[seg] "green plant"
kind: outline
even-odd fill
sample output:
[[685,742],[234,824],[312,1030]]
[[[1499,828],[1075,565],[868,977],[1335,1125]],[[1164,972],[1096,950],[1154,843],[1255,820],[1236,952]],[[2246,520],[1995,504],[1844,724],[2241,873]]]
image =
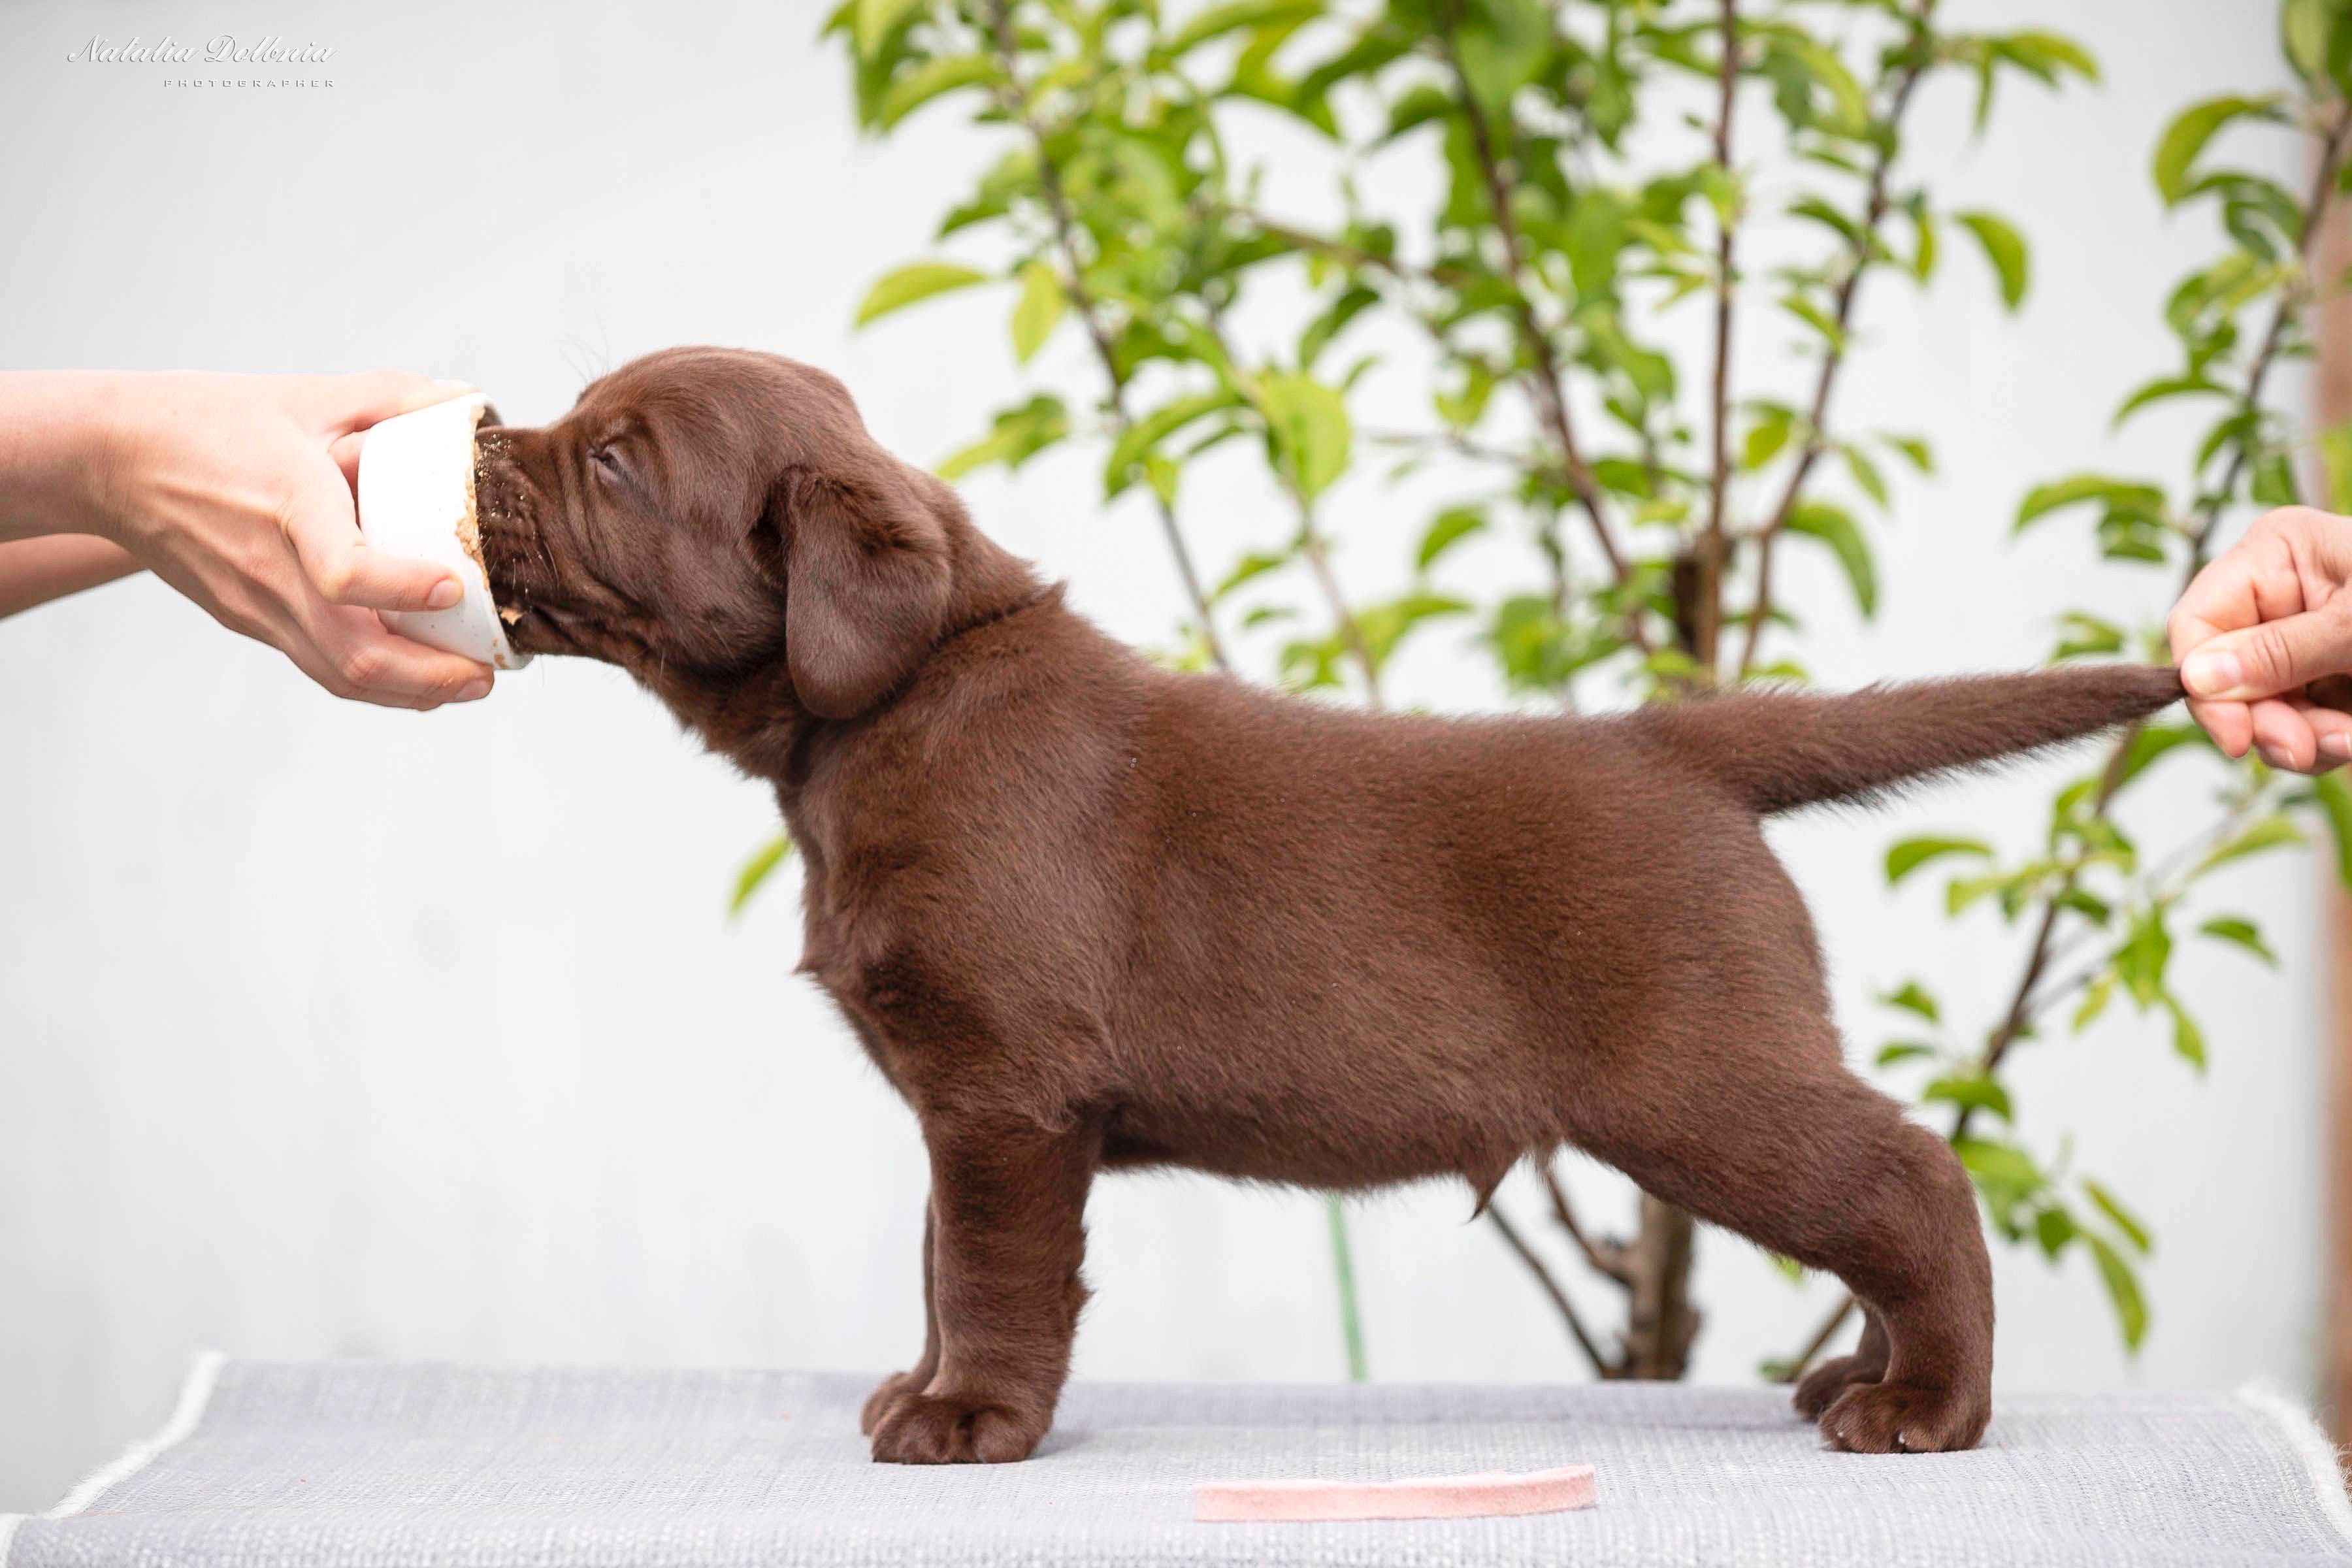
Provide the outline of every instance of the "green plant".
[[[1916,1098],[1948,1111],[1949,1137],[1975,1179],[1992,1224],[2006,1240],[2035,1244],[2053,1261],[2073,1248],[2088,1250],[2129,1347],[2140,1344],[2150,1316],[2131,1260],[2153,1244],[2147,1227],[2095,1179],[2062,1180],[2063,1159],[2041,1156],[2010,1135],[2012,1052],[2053,1028],[2077,1035],[2121,997],[2168,1035],[2173,1052],[2202,1072],[2207,1037],[2169,977],[2177,936],[2230,943],[2265,965],[2278,963],[2252,918],[2200,906],[2196,889],[2208,874],[2249,856],[2307,842],[2304,822],[2315,818],[2332,829],[2341,877],[2352,884],[2352,793],[2338,773],[2310,781],[2277,774],[2255,756],[2222,770],[2212,813],[2151,855],[2116,819],[2122,798],[2171,759],[2219,753],[2186,721],[2136,725],[2112,743],[2099,766],[2057,794],[2044,841],[2013,858],[1969,836],[1906,839],[1887,852],[1890,885],[1937,860],[1967,865],[1946,883],[1945,909],[1954,920],[1981,902],[2031,934],[2009,999],[1977,1046],[1946,1034],[1937,1000],[1914,981],[1885,996],[1916,1036],[1881,1047],[1880,1066],[1901,1064],[1921,1080]],[[2301,423],[2276,405],[2272,375],[2284,361],[2310,356],[2314,303],[2329,283],[2311,268],[2330,207],[2352,184],[2345,96],[2352,91],[2352,6],[2336,0],[2288,0],[2280,9],[2281,39],[2300,93],[2213,97],[2181,110],[2153,153],[2153,181],[2166,206],[2210,211],[2225,242],[2217,258],[2181,279],[2162,309],[2179,362],[2132,392],[2115,413],[2116,426],[2163,402],[2196,398],[2219,406],[2181,484],[2082,472],[2032,489],[2016,513],[2019,531],[2064,516],[2091,524],[2103,558],[2147,572],[2148,626],[2133,632],[2080,609],[2064,615],[2053,663],[2126,652],[2163,658],[2162,614],[2211,557],[2225,524],[2252,510],[2306,500],[2352,511],[2352,426],[2317,434],[2323,493],[2306,498],[2296,469]],[[2235,120],[2277,126],[2309,142],[2310,181],[2303,193],[2205,156],[2216,133]],[[1807,1365],[1853,1311],[1845,1298],[1785,1371]]]
[[[1150,512],[1191,608],[1171,660],[1234,668],[1381,706],[1391,670],[1438,624],[1469,628],[1516,697],[1565,704],[1608,688],[1650,701],[1753,679],[1800,680],[1801,622],[1778,592],[1783,550],[1826,551],[1865,617],[1876,608],[1873,518],[1935,467],[1924,440],[1841,420],[1834,399],[1865,289],[1929,278],[1948,238],[1964,236],[2012,309],[2030,282],[2027,242],[1996,213],[1947,210],[1902,153],[1919,84],[1940,72],[1973,80],[1981,133],[2006,79],[2095,79],[2088,55],[2054,33],[1948,31],[1931,0],[1234,0],[1168,16],[1143,0],[848,0],[827,25],[850,53],[862,127],[883,135],[915,112],[950,103],[1002,142],[1003,156],[940,226],[939,240],[989,262],[924,258],[880,279],[858,320],[972,289],[1005,290],[1014,357],[1024,363],[1058,331],[1084,339],[1086,383],[1029,392],[939,468],[948,478],[1076,442],[1102,453],[1105,500]],[[2147,725],[2057,795],[2047,841],[2019,860],[1967,834],[1904,840],[1888,852],[1888,880],[1954,863],[1948,916],[1992,907],[2030,935],[2020,980],[1986,1034],[1965,1036],[1916,982],[1886,996],[1914,1026],[1878,1062],[1946,1124],[2001,1237],[2091,1258],[2135,1346],[2147,1320],[2133,1262],[2150,1238],[2120,1198],[2008,1134],[2017,1050],[2063,1008],[2078,1029],[2119,995],[2161,1024],[2182,1056],[2201,1061],[2203,1038],[2166,975],[2174,933],[2189,930],[2268,956],[2252,921],[2189,910],[2198,879],[2231,859],[2302,839],[2299,813],[2352,828],[2352,800],[2336,782],[2290,785],[2254,763],[2231,767],[2211,818],[2146,856],[2116,821],[2116,802],[2157,768],[2200,750],[2193,730]],[[2223,100],[2189,110],[2157,155],[2165,199],[2218,210],[2230,247],[2167,307],[2185,363],[2126,405],[2203,395],[2225,405],[2182,504],[2157,485],[2081,475],[2032,491],[2019,521],[2084,520],[2109,560],[2164,567],[2150,621],[2232,515],[2294,492],[2286,423],[2266,404],[2271,366],[2300,351],[2311,289],[2300,258],[2337,180],[2352,0],[2288,0],[2284,31],[2307,100]],[[1624,1294],[1625,1325],[1609,1347],[1586,1325],[1542,1251],[1498,1205],[1488,1217],[1547,1292],[1600,1376],[1680,1376],[1696,1332],[1690,1218],[1644,1194],[1626,1240],[1595,1235],[1544,1168],[1544,1200],[1573,1256]],[[1404,592],[1362,602],[1342,591],[1337,485],[1378,486],[1442,452],[1490,476],[1436,510],[1418,541]],[[1183,520],[1187,475],[1225,450],[1249,453],[1283,521],[1255,550],[1215,571],[1198,560]],[[1338,219],[1316,224],[1268,210],[1237,127],[1269,113],[1310,131]],[[2232,118],[2273,119],[2320,139],[2319,176],[2307,198],[2199,160],[2213,130]],[[1429,408],[1423,428],[1368,431],[1355,416],[1371,386],[1403,381]],[[1775,311],[1802,346],[1765,365],[1733,363],[1740,319]],[[2120,656],[2134,635],[2076,614],[2055,658]],[[1685,365],[1650,338],[1670,310],[1699,312],[1708,348]],[[1374,197],[1408,167],[1436,174],[1433,205],[1391,211]],[[1332,1226],[1353,1370],[1364,1371],[1341,1214]],[[1500,572],[1460,572],[1457,549],[1475,535],[1517,542]],[[1809,1347],[1769,1370],[1793,1375],[1837,1331],[1843,1306]],[[1747,259],[1766,237],[1811,259],[1763,267]]]

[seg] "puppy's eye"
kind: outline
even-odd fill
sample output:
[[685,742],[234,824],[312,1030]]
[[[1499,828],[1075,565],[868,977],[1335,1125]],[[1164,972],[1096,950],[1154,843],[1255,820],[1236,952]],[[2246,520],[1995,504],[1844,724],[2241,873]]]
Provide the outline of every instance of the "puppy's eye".
[[607,479],[617,479],[623,477],[624,469],[618,456],[610,446],[597,445],[590,448],[588,454],[591,463]]

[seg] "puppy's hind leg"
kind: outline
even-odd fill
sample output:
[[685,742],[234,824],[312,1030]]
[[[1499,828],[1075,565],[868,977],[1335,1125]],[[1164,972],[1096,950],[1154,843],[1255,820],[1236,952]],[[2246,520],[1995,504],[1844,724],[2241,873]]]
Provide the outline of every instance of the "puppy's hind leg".
[[[1886,1343],[1886,1363],[1879,1380],[1848,1382],[1818,1414],[1822,1433],[1834,1447],[1865,1453],[1942,1451],[1973,1447],[1989,1421],[1993,1311],[1990,1266],[1969,1178],[1949,1147],[1822,1051],[1795,1044],[1696,1033],[1654,1039],[1633,1059],[1617,1064],[1607,1092],[1580,1092],[1570,1101],[1573,1140],[1624,1171],[1649,1192],[1810,1267],[1837,1274],[1872,1313]],[[1765,1005],[1744,1015],[1748,1022],[1768,1026],[1775,1010]]]
[[1847,1389],[1858,1384],[1877,1384],[1885,1375],[1889,1361],[1889,1341],[1876,1311],[1864,1305],[1861,1309],[1864,1321],[1862,1335],[1854,1352],[1822,1361],[1797,1382],[1791,1403],[1799,1414],[1808,1420],[1815,1420]]

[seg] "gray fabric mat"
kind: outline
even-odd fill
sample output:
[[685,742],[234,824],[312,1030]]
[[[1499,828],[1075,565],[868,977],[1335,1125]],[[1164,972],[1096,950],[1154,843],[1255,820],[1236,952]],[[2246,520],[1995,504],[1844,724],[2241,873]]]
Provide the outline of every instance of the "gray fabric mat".
[[[1985,1447],[1956,1456],[1862,1458],[1826,1453],[1774,1390],[1624,1385],[1516,1387],[1076,1385],[1040,1455],[1017,1467],[914,1468],[870,1464],[855,1424],[868,1378],[778,1373],[481,1370],[446,1366],[236,1363],[199,1366],[173,1425],[79,1489],[61,1514],[0,1522],[0,1565],[597,1565],[1197,1563],[1311,1564],[2045,1564],[2352,1563],[2352,1518],[2323,1439],[2285,1403],[2251,1395],[2032,1396],[2003,1399]],[[1204,1479],[1390,1479],[1582,1463],[1597,1467],[1599,1507],[1555,1515],[1486,1521],[1325,1524],[1200,1524],[1191,1519],[1191,1488]]]

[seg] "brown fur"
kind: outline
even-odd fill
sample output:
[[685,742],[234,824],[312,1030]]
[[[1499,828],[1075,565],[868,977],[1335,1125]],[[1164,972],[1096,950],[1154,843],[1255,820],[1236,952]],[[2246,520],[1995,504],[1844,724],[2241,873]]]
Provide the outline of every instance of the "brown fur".
[[1622,1169],[1651,1193],[1849,1284],[1868,1310],[1861,1349],[1807,1378],[1796,1399],[1834,1446],[1870,1452],[1967,1447],[1987,1425],[1993,1318],[1990,1268],[1969,1181],[1948,1147],[1844,1067],[1808,911],[1760,833],[1760,814],[1877,792],[2139,718],[2179,695],[2171,672],[2110,666],[1829,696],[1741,694],[1598,719],[1381,717],[1156,667],[1104,636],[971,525],[951,490],[875,447],[837,381],[791,361],[722,350],[672,350],[603,377],[552,426],[485,433],[480,465],[489,567],[521,647],[622,664],[744,771],[771,782],[804,862],[804,963],[920,1121],[933,1174],[924,1261],[929,1332],[917,1366],[881,1385],[865,1413],[877,1459],[1018,1460],[1049,1427],[1082,1302],[1083,1206],[1098,1169],[1160,1165],[1340,1190],[1456,1174],[1483,1200],[1516,1162],[1570,1144]]

